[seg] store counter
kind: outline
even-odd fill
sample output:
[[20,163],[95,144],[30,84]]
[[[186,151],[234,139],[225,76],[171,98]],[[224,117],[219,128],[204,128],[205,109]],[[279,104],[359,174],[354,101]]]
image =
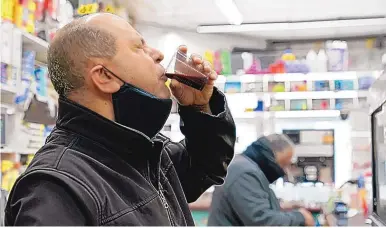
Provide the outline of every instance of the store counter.
[[[363,216],[362,214],[358,214],[348,219],[348,226],[362,226],[360,227],[367,226],[371,226],[368,224],[366,224],[366,220]],[[337,221],[334,215],[332,214],[328,214],[330,215],[326,215],[326,224],[327,226],[331,226],[336,227],[337,225]]]

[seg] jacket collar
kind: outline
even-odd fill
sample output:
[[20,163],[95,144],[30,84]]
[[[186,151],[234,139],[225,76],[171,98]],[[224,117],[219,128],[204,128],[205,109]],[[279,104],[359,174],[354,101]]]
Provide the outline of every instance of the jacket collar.
[[261,137],[261,138],[254,142],[249,146],[247,148],[242,154],[247,157],[257,164],[264,174],[269,182],[269,183],[273,183],[275,181],[279,178],[284,176],[285,174],[284,170],[277,164],[274,153],[270,147],[270,143],[268,141],[265,137]]
[[67,130],[82,135],[110,148],[115,148],[121,150],[127,150],[152,148],[154,144],[151,139],[141,132],[119,124],[104,117],[64,97],[60,97],[59,102],[58,119],[56,123],[57,128]]

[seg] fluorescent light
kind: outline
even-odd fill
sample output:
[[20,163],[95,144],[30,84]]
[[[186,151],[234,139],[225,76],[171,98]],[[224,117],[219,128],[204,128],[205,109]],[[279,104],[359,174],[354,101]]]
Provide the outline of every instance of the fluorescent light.
[[225,17],[227,17],[229,23],[233,25],[241,25],[243,21],[243,18],[237,7],[233,1],[234,0],[215,0],[215,2],[217,6]]
[[[373,19],[360,19],[340,20],[322,21],[300,22],[269,23],[242,24],[238,26],[232,25],[220,25],[198,26],[196,31],[199,33],[223,33],[246,32],[253,32],[280,31],[291,31],[313,29],[339,28],[344,27],[351,27],[374,26],[386,26],[386,18],[375,18]],[[224,0],[216,0],[216,2],[224,2],[228,2]]]

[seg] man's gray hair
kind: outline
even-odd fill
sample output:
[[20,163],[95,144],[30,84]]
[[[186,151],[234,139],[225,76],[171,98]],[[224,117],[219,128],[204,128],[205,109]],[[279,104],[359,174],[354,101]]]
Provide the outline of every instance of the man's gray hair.
[[268,141],[269,145],[268,145],[272,150],[274,153],[281,152],[289,148],[293,148],[294,146],[294,144],[289,137],[283,134],[272,134],[270,135],[261,137],[264,138]]
[[74,20],[58,31],[53,41],[50,45],[48,52],[48,69],[50,78],[53,85],[58,94],[66,96],[71,91],[81,88],[84,84],[84,76],[86,63],[89,58],[101,58],[112,59],[116,53],[116,38],[107,31],[94,25],[87,25],[85,22],[85,17]]

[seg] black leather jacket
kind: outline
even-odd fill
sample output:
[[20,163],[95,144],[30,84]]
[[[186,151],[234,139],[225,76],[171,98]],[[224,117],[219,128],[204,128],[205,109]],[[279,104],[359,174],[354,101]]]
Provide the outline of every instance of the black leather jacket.
[[24,174],[19,178],[10,194],[6,210],[5,225],[59,225],[63,226],[78,225],[112,225],[116,226],[133,225],[186,226],[194,223],[187,203],[195,201],[209,186],[223,183],[227,168],[234,154],[235,132],[235,125],[226,103],[224,95],[216,90],[210,101],[210,105],[214,116],[195,111],[188,107],[180,107],[179,112],[182,120],[181,129],[187,138],[179,143],[171,142],[168,138],[160,134],[150,141],[139,132],[119,125],[102,117],[91,111],[66,99],[59,99],[59,116],[56,127],[48,138],[45,145],[37,152],[32,162]]

